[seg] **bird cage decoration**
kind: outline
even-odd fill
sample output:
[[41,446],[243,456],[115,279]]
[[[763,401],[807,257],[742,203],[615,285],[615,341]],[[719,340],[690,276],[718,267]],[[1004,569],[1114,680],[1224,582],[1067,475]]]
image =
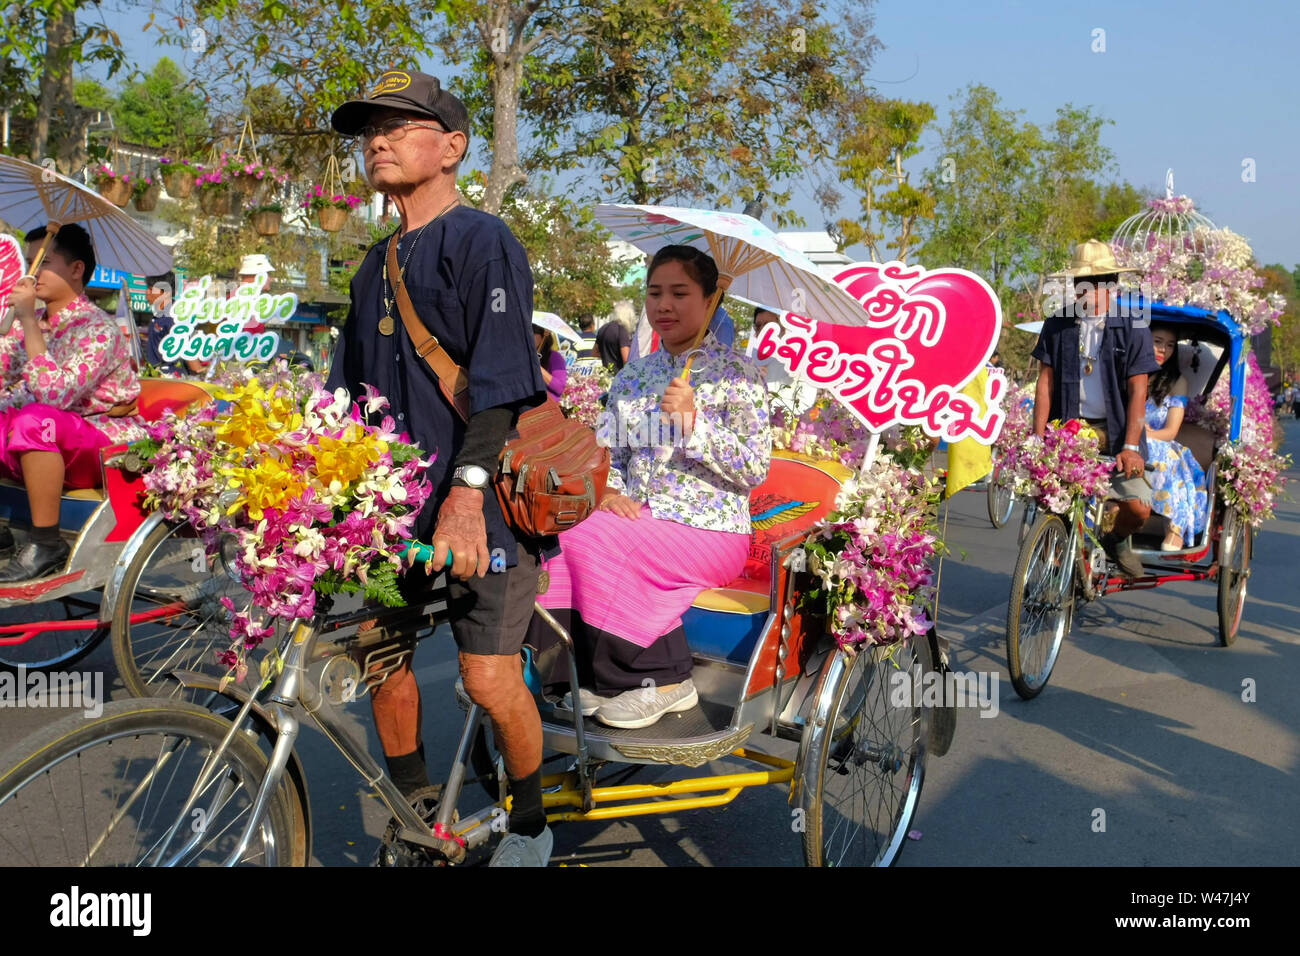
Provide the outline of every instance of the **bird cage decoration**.
[[1172,168],[1166,172],[1166,197],[1148,200],[1146,210],[1128,218],[1117,228],[1111,240],[1111,246],[1120,262],[1126,265],[1160,248],[1176,250],[1201,258],[1208,258],[1213,252],[1214,233],[1217,228],[1213,221],[1198,211],[1190,197],[1174,193]]

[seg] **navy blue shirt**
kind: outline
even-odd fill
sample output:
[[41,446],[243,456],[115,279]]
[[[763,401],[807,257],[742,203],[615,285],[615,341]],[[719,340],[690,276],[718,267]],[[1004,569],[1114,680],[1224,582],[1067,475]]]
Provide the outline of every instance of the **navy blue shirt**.
[[145,346],[145,361],[162,371],[179,374],[188,370],[174,363],[168,361],[161,353],[160,346],[162,341],[170,331],[174,323],[174,318],[167,312],[151,316],[147,332]]
[[[421,235],[419,228],[400,238],[397,250],[399,263],[405,264],[405,282],[416,312],[452,359],[468,371],[471,415],[488,408],[519,403],[529,406],[543,403],[546,394],[532,334],[533,282],[525,251],[500,218],[461,205],[430,223]],[[439,506],[451,487],[452,466],[463,441],[465,425],[440,392],[435,374],[415,352],[395,303],[391,306],[395,328],[391,337],[379,333],[378,322],[385,313],[383,267],[388,239],[371,247],[351,283],[351,307],[333,358],[328,388],[346,387],[354,398],[362,394],[362,383],[373,385],[389,402],[398,430],[409,432],[414,442],[436,457],[427,474],[435,489],[415,525],[415,538],[429,542]],[[490,487],[483,496],[488,551],[503,550],[507,567],[516,565],[516,540]]]
[[[1159,369],[1148,324],[1136,326],[1131,317],[1113,314],[1106,317],[1097,360],[1106,411],[1108,448],[1101,449],[1103,454],[1117,455],[1125,443],[1129,393],[1128,381],[1131,376],[1153,373]],[[1066,420],[1080,417],[1080,328],[1074,316],[1056,315],[1047,318],[1032,356],[1054,370],[1049,420]],[[1138,442],[1144,460],[1148,457],[1144,428]]]

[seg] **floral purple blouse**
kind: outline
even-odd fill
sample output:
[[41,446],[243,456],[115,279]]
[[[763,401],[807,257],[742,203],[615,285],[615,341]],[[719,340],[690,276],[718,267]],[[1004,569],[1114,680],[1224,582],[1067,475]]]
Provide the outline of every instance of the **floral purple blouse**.
[[0,408],[18,407],[37,402],[80,415],[115,443],[130,442],[145,437],[143,421],[136,416],[112,418],[106,414],[115,404],[136,400],[140,393],[139,378],[132,365],[129,346],[113,318],[107,315],[83,295],[73,300],[55,318],[52,329],[45,333],[46,353],[28,360],[21,325],[16,322],[8,336],[0,337]]
[[720,345],[710,332],[697,352],[691,375],[697,417],[689,440],[684,440],[679,426],[660,423],[662,396],[671,380],[681,375],[687,356],[676,357],[662,349],[630,362],[613,378],[606,408],[597,425],[598,441],[610,447],[612,465],[607,486],[649,506],[653,516],[701,529],[750,534],[749,494],[767,477],[772,444],[765,383],[758,365],[753,359]]

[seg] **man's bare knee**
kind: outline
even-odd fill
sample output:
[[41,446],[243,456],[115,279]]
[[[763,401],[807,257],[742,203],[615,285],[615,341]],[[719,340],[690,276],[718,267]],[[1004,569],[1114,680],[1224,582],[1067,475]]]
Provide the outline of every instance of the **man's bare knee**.
[[515,655],[483,655],[462,653],[459,658],[460,670],[466,692],[470,699],[482,706],[491,714],[509,706],[518,695],[519,687],[523,683],[521,664]]
[[[414,680],[409,660],[403,661],[383,682],[371,687],[372,700],[382,706],[386,704],[399,704],[409,700],[419,703],[419,691],[418,682]],[[371,674],[381,668],[382,664],[378,662],[371,668]]]

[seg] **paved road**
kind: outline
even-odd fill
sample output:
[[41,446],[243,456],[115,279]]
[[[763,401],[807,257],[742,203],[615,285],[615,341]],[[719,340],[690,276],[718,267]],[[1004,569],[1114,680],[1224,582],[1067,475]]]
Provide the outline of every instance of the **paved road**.
[[[957,669],[995,672],[1001,677],[998,716],[980,719],[975,711],[962,711],[953,748],[945,758],[931,759],[915,825],[921,839],[908,843],[901,865],[1148,865],[1294,864],[1300,857],[1300,791],[1296,778],[1300,731],[1300,617],[1297,613],[1297,568],[1300,564],[1300,506],[1289,502],[1256,539],[1254,570],[1240,638],[1231,649],[1217,647],[1214,587],[1202,581],[1108,598],[1081,611],[1047,688],[1034,702],[1020,702],[1006,678],[1003,630],[1018,518],[998,532],[988,524],[982,494],[961,494],[950,511],[947,535],[955,554],[944,566],[941,630],[952,641]],[[570,865],[798,865],[802,856],[783,791],[770,788],[746,792],[728,808],[610,823],[557,827],[555,863]],[[314,862],[321,865],[367,864],[388,817],[375,798],[364,795],[355,774],[315,731],[308,731],[301,748],[311,778],[316,830]],[[455,673],[450,637],[439,635],[419,645],[416,670],[426,688],[425,740],[435,778],[444,768],[460,726],[460,712],[445,691]],[[48,711],[0,711],[0,751],[53,715]],[[366,703],[351,705],[352,723],[378,754]],[[1287,451],[1300,458],[1300,422],[1286,422]],[[106,646],[77,667],[113,669]],[[682,771],[647,772],[645,780],[685,775]],[[1256,700],[1242,701],[1246,681],[1255,684]]]

